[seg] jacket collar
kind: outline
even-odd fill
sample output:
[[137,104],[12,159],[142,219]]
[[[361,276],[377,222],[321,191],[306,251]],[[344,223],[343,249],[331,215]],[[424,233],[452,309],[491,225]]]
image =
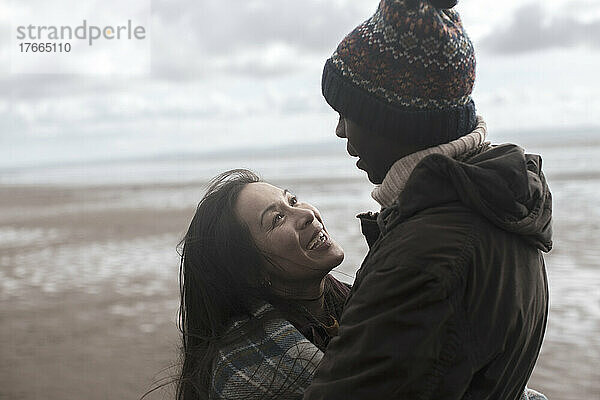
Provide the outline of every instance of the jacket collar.
[[392,165],[381,185],[377,186],[372,192],[372,197],[384,208],[390,207],[398,197],[403,190],[408,179],[415,168],[423,158],[432,154],[439,154],[454,158],[458,157],[475,149],[484,143],[487,133],[486,125],[482,117],[478,116],[476,128],[470,133],[451,142],[428,148],[401,158]]

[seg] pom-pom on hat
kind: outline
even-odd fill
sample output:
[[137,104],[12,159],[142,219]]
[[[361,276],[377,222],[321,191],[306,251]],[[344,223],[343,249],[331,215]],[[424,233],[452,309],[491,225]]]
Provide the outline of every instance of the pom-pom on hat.
[[470,132],[476,125],[475,107],[471,97],[475,76],[475,56],[472,44],[463,28],[459,15],[452,7],[457,4],[457,0],[382,0],[375,14],[348,34],[325,65],[322,80],[322,92],[327,102],[343,116],[376,133],[400,138],[406,142],[426,147],[449,142]]

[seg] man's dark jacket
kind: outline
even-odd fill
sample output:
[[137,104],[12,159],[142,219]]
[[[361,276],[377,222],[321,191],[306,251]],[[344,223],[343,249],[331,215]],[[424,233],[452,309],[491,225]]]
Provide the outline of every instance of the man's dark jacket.
[[311,385],[305,394],[304,400],[391,399],[436,399],[513,400],[519,398],[533,370],[542,342],[547,322],[548,300],[547,278],[542,253],[551,249],[551,195],[541,171],[541,157],[534,155],[526,155],[519,146],[501,144],[462,163],[441,155],[431,155],[422,160],[414,170],[394,205],[383,210],[376,219],[373,215],[360,215],[370,250],[359,271],[340,322],[339,335],[331,341]]

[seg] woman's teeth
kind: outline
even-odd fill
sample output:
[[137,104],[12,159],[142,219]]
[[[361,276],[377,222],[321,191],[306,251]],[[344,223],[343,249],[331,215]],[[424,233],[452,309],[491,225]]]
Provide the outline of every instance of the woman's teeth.
[[315,237],[308,245],[308,250],[312,250],[316,249],[320,247],[325,243],[327,242],[328,238],[328,237],[324,230],[321,230]]

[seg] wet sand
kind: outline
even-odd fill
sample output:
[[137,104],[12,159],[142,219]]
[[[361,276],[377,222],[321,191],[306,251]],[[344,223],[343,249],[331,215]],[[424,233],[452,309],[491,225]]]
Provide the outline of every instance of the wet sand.
[[[137,185],[81,187],[0,186],[0,360],[0,399],[137,399],[160,377],[168,377],[174,370],[164,370],[177,362],[179,339],[176,323],[178,300],[178,258],[175,248],[187,227],[203,188],[199,182],[183,185]],[[570,242],[580,227],[561,222],[559,213],[555,229],[557,233],[557,248],[547,259],[551,287],[552,305],[547,337],[529,386],[546,394],[550,400],[600,398],[600,343],[597,337],[600,330],[598,295],[598,271],[593,261],[587,266],[585,258],[573,259],[575,250]],[[345,202],[325,201],[340,189],[329,184],[316,188],[308,182],[291,182],[285,185],[319,206],[332,233],[346,249],[346,259],[340,270],[353,274],[366,250],[353,215],[368,206],[364,191],[351,185],[346,190]],[[575,298],[569,300],[558,287],[563,284],[572,284],[579,292]],[[155,393],[148,398],[173,398],[171,387]],[[600,228],[592,224],[584,237]],[[573,275],[572,262],[578,264],[578,275]]]
[[[177,261],[175,245],[188,221],[188,210],[159,209],[116,209],[97,205],[105,201],[110,189],[88,189],[24,187],[2,187],[0,191],[1,206],[0,237],[5,239],[0,248],[2,275],[0,321],[0,399],[135,399],[147,390],[158,376],[168,376],[162,370],[176,362],[179,337],[175,323],[178,304]],[[114,251],[110,243],[129,243],[132,262],[139,263],[145,258],[136,251],[134,239],[142,243],[146,237],[154,244],[157,237],[170,237],[174,246],[165,245],[176,263],[157,267],[172,270],[163,275],[141,269],[121,283],[122,275],[109,273],[105,278],[95,275],[93,270],[107,260],[100,254]],[[35,265],[44,259],[44,250],[49,258],[72,249],[83,249],[75,256],[93,262],[84,254],[91,242],[100,249],[96,265],[71,265],[66,275],[57,264]],[[8,229],[15,236],[24,235],[26,240],[6,241]],[[9,279],[18,280],[22,283],[16,288],[5,285]],[[31,240],[27,240],[27,233],[40,232]],[[30,259],[21,257],[27,253],[39,255]],[[33,274],[43,271],[41,279],[33,279]],[[17,209],[33,210],[27,213],[13,212]],[[118,267],[110,264],[109,269]]]

